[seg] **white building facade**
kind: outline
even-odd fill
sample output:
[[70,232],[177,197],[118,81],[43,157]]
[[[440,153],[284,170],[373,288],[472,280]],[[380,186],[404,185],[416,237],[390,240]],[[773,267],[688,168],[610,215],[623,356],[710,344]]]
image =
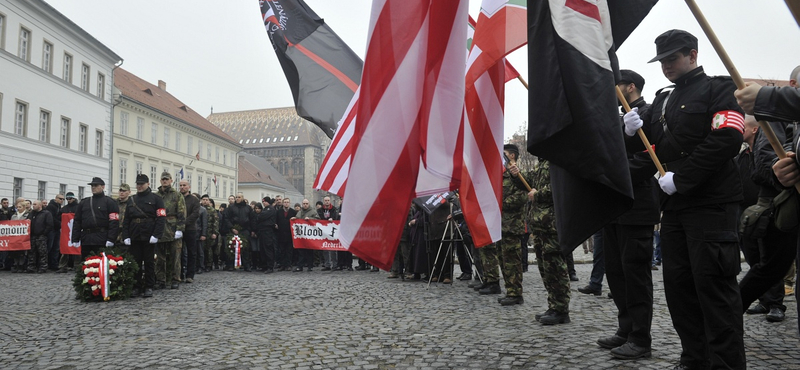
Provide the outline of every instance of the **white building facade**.
[[0,3],[0,197],[36,199],[52,199],[58,193],[74,192],[79,197],[91,196],[91,191],[87,183],[95,176],[103,178],[109,188],[112,127],[112,91],[114,68],[123,62],[118,55],[42,0],[5,0]]

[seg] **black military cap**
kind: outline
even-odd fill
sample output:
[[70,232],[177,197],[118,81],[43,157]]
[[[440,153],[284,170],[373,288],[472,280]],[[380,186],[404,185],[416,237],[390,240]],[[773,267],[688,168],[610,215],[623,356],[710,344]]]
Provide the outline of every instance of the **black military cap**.
[[519,156],[519,151],[518,147],[514,144],[505,144],[503,148],[505,152],[506,151],[510,151],[508,152],[513,153],[518,156]]
[[75,196],[73,192],[67,192],[65,196],[68,199],[75,198]]
[[105,183],[101,178],[97,177],[93,177],[92,181],[89,183],[87,184],[90,185],[105,185]]
[[136,178],[136,184],[142,184],[149,183],[149,179],[147,175],[143,174],[139,174]]
[[620,70],[621,78],[617,84],[628,84],[633,83],[641,91],[643,89],[645,82],[644,78],[640,75],[632,70],[624,69]]
[[657,55],[647,63],[658,61],[682,49],[686,48],[698,50],[698,41],[696,37],[686,31],[674,29],[665,32],[656,38],[655,42],[657,51]]

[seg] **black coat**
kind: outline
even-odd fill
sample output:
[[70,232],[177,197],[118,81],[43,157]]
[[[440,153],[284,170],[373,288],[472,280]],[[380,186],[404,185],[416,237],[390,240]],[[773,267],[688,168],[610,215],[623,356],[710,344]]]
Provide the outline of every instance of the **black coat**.
[[291,230],[290,221],[292,217],[295,217],[297,212],[292,208],[287,209],[289,210],[278,210],[276,219],[278,227],[277,238],[278,242],[291,242]]
[[133,241],[140,241],[149,242],[151,235],[159,239],[163,236],[166,223],[166,211],[163,198],[153,193],[151,189],[147,189],[134,195],[129,198],[131,201],[126,208],[126,213],[123,220],[122,233],[122,240],[129,238]]
[[800,121],[800,89],[788,86],[781,87],[769,86],[764,86],[758,93],[754,108],[754,115],[758,120],[775,121]]
[[198,231],[197,222],[200,215],[200,207],[201,207],[199,199],[190,193],[187,193],[184,197],[186,209],[185,231]]
[[[634,198],[634,203],[631,209],[619,217],[615,222],[619,224],[628,225],[654,225],[660,223],[659,198],[659,192],[660,188],[656,179],[652,175],[637,182],[633,182]],[[641,140],[637,134],[626,140],[626,148],[629,160],[634,160],[636,153],[641,147]],[[640,115],[647,116],[651,107],[641,97],[630,104],[631,108],[637,107]]]
[[53,218],[51,213],[45,210],[39,211],[31,211],[28,216],[28,218],[31,222],[30,234],[32,237],[41,236],[47,236],[49,232],[53,230]]
[[[777,155],[766,137],[761,130],[758,130],[754,139],[753,152],[753,166],[751,175],[752,181],[760,186],[758,196],[765,197],[774,197],[784,188],[777,179],[772,170],[772,166],[777,159]],[[796,125],[793,123],[781,122],[768,122],[778,139],[783,144],[785,151],[794,151],[792,144],[793,139],[796,134]]]
[[335,220],[339,220],[340,215],[336,208],[331,205],[330,208],[325,208],[324,206],[316,210],[320,219],[326,220],[330,219]]
[[256,221],[255,222],[254,231],[260,234],[263,233],[273,233],[276,231],[275,227],[277,220],[277,212],[274,207],[270,207],[264,208],[261,212],[256,214],[255,217]]
[[45,210],[49,212],[52,215],[54,223],[54,230],[59,232],[60,228],[60,217],[59,217],[61,206],[54,200],[50,200],[50,201]]
[[102,194],[87,197],[81,200],[75,213],[72,238],[73,243],[79,242],[83,245],[92,246],[104,246],[107,241],[116,242],[119,232],[119,210],[117,202],[111,198]]
[[237,203],[235,202],[226,208],[224,222],[229,231],[236,225],[242,226],[242,231],[249,231],[253,230],[254,213],[251,207],[246,202]]

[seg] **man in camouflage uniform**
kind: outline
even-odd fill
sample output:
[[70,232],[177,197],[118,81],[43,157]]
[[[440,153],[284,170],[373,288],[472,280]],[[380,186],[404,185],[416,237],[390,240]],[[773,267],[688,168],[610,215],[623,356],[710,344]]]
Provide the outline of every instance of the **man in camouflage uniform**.
[[[215,208],[213,199],[210,199],[209,194],[204,194],[201,199],[201,205],[206,209],[208,216],[208,229],[207,233],[208,237],[203,242],[203,255],[202,261],[204,261],[205,271],[213,271],[213,265],[218,262],[220,250],[217,241],[219,234],[219,219],[218,214]],[[198,269],[198,273],[201,273],[202,269]],[[202,267],[201,263],[198,267]]]
[[[119,225],[123,225],[124,221],[125,213],[127,207],[130,202],[130,194],[131,192],[129,184],[124,183],[119,186],[118,197],[117,202],[119,210]],[[122,233],[120,232],[117,238],[116,245],[125,251],[129,249],[125,246],[123,242]]]
[[[554,203],[550,183],[549,162],[540,158],[533,172],[531,184],[532,189],[528,197],[532,201],[530,229],[531,233],[534,238],[534,248],[541,277],[548,294],[548,310],[542,314],[537,314],[534,318],[544,325],[549,325],[569,323],[570,282],[566,262],[558,244],[558,236],[555,224],[555,218]],[[510,169],[513,175],[514,169]]]
[[480,294],[491,294],[495,291],[499,291],[498,283],[491,285],[492,281],[499,282],[498,264],[503,275],[507,295],[497,301],[504,306],[523,303],[522,290],[523,268],[520,242],[526,231],[526,225],[523,216],[523,210],[526,203],[526,188],[516,174],[520,173],[515,163],[519,154],[518,146],[508,143],[504,147],[504,154],[509,160],[509,170],[503,174],[502,239],[498,243],[481,248],[481,258],[483,262],[484,273],[488,286],[480,290]]
[[184,198],[172,185],[173,181],[170,172],[164,171],[161,175],[161,185],[158,189],[157,195],[163,199],[166,211],[166,223],[163,235],[158,241],[156,248],[156,279],[157,281],[156,288],[161,289],[166,288],[167,280],[171,279],[171,289],[178,289],[180,281],[181,267],[182,238],[186,222],[186,207]]

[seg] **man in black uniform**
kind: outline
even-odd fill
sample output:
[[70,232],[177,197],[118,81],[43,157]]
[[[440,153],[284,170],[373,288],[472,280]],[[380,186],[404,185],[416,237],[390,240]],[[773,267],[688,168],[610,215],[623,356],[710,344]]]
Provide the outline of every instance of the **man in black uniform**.
[[149,177],[143,174],[138,174],[136,180],[137,195],[130,197],[131,201],[127,208],[122,228],[123,244],[130,246],[129,250],[140,268],[135,276],[136,284],[131,297],[136,297],[144,291],[143,297],[152,297],[155,280],[155,262],[153,257],[155,252],[155,245],[164,233],[166,221],[166,212],[163,199],[152,192],[149,185]]
[[[254,219],[254,213],[252,209],[244,199],[243,195],[240,191],[235,197],[235,202],[225,210],[225,222],[227,227],[233,235],[238,235],[245,243],[249,244],[250,237]],[[242,262],[245,272],[251,272],[251,260],[250,247],[242,249]],[[235,261],[227,261],[227,267],[230,271],[234,269]],[[226,244],[223,248],[227,248]]]
[[[618,327],[615,335],[596,341],[601,347],[609,349],[614,357],[622,359],[632,359],[651,356],[651,328],[653,305],[653,290],[651,266],[653,251],[653,237],[654,225],[659,223],[660,215],[658,207],[658,185],[654,176],[649,176],[634,184],[634,206],[616,220],[603,228],[602,232],[605,269],[608,285],[618,311]],[[629,70],[621,70],[621,79],[617,85],[632,109],[636,109],[641,116],[647,116],[650,107],[641,96],[645,80],[636,72]],[[626,131],[626,135],[631,136],[630,140],[639,140],[635,133]],[[629,153],[631,157],[641,145],[635,146],[636,150]]]
[[[739,152],[743,139],[743,113],[733,97],[735,86],[729,77],[708,77],[697,63],[697,39],[686,31],[670,30],[656,38],[657,56],[650,61],[660,61],[663,74],[675,84],[674,89],[657,94],[650,111],[640,119],[638,113],[630,112],[624,115],[625,129],[629,134],[645,123],[644,129],[667,173],[658,180],[662,191],[662,245],[665,293],[673,324],[681,340],[683,351],[678,369],[701,369],[712,368],[741,369],[746,368],[743,339],[742,303],[736,277],[740,270],[740,262],[737,233],[737,208],[742,196],[741,179],[733,159]],[[635,184],[656,172],[647,154],[640,152],[631,163],[632,180]]]
[[81,257],[83,261],[92,253],[99,253],[103,247],[113,247],[119,232],[119,208],[117,202],[104,194],[105,182],[98,177],[94,177],[90,183],[92,196],[81,200],[77,208],[74,219],[72,239],[73,243],[81,242]]

